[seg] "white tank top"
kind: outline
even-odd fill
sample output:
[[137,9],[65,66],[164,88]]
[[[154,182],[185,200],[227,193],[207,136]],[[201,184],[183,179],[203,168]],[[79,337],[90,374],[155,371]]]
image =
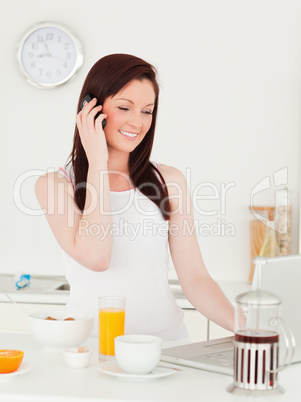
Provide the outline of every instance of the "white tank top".
[[[120,192],[110,191],[113,216],[112,233],[114,237],[110,266],[105,272],[95,272],[88,269],[78,263],[63,251],[66,267],[66,278],[70,285],[70,298],[66,308],[71,310],[94,314],[96,318],[93,335],[97,335],[98,319],[98,297],[102,295],[120,295],[126,297],[126,310],[125,333],[130,334],[135,333],[156,335],[167,341],[174,341],[187,338],[188,334],[183,321],[183,310],[178,306],[168,283],[169,258],[168,249],[168,232],[169,222],[165,221],[159,208],[136,188]],[[74,174],[69,165],[59,169],[74,186]],[[98,229],[91,227],[91,232],[95,234]]]

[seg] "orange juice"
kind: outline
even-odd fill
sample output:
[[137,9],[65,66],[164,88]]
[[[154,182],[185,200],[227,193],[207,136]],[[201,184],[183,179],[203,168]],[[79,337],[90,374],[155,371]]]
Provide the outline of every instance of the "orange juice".
[[124,334],[125,310],[118,308],[104,308],[99,310],[99,353],[105,355],[115,355],[114,345],[114,341],[115,337],[119,336]]

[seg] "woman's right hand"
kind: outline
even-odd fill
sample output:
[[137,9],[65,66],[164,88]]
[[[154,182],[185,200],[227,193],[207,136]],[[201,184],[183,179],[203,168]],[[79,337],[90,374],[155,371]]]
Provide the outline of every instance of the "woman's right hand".
[[86,103],[81,111],[77,114],[76,121],[79,132],[80,138],[83,146],[86,153],[89,164],[100,163],[106,163],[108,159],[108,151],[107,144],[104,132],[102,126],[102,121],[108,116],[105,114],[101,114],[95,119],[96,114],[102,110],[102,106],[100,105],[96,107],[95,106],[97,102],[96,97],[89,102]]

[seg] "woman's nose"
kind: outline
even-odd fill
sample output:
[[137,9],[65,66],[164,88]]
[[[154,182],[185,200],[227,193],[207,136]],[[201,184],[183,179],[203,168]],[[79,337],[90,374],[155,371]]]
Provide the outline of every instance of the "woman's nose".
[[128,122],[131,126],[136,128],[139,129],[141,128],[142,124],[142,118],[140,111],[139,113],[133,112],[130,117],[129,121]]

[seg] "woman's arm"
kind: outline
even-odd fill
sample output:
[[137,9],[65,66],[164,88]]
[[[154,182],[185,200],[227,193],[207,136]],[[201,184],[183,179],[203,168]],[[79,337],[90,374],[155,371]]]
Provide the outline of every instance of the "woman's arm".
[[[52,232],[62,249],[76,261],[87,268],[94,271],[104,271],[109,267],[110,261],[112,242],[109,233],[105,237],[102,230],[96,229],[110,225],[111,216],[103,216],[100,212],[101,208],[99,198],[96,205],[89,211],[90,202],[86,202],[85,207],[84,216],[77,206],[74,199],[74,190],[72,185],[63,175],[58,172],[53,172],[39,177],[36,182],[35,189],[36,196],[42,209],[44,209],[45,216]],[[98,192],[97,188],[102,186],[97,178],[97,173],[95,173],[95,182],[94,191]],[[90,178],[90,187],[94,181]]]
[[[60,246],[73,258],[82,265],[93,271],[104,271],[109,267],[110,263],[113,239],[109,229],[112,223],[110,192],[107,163],[108,156],[105,137],[101,126],[102,120],[98,117],[94,123],[94,116],[102,107],[94,108],[95,100],[85,106],[82,112],[78,113],[77,120],[82,142],[86,152],[89,163],[86,186],[86,199],[83,214],[78,208],[74,199],[74,191],[72,185],[63,175],[58,172],[46,174],[38,178],[35,188],[36,196],[45,213],[46,218],[53,233]],[[101,114],[102,119],[107,115]]]
[[189,301],[196,309],[210,320],[230,331],[234,331],[234,308],[222,291],[218,285],[209,274],[205,266],[194,229],[193,206],[188,186],[184,176],[179,170],[164,165],[160,165],[161,172],[167,184],[171,205],[172,212],[169,227],[169,244],[172,260],[180,283],[185,295]]

